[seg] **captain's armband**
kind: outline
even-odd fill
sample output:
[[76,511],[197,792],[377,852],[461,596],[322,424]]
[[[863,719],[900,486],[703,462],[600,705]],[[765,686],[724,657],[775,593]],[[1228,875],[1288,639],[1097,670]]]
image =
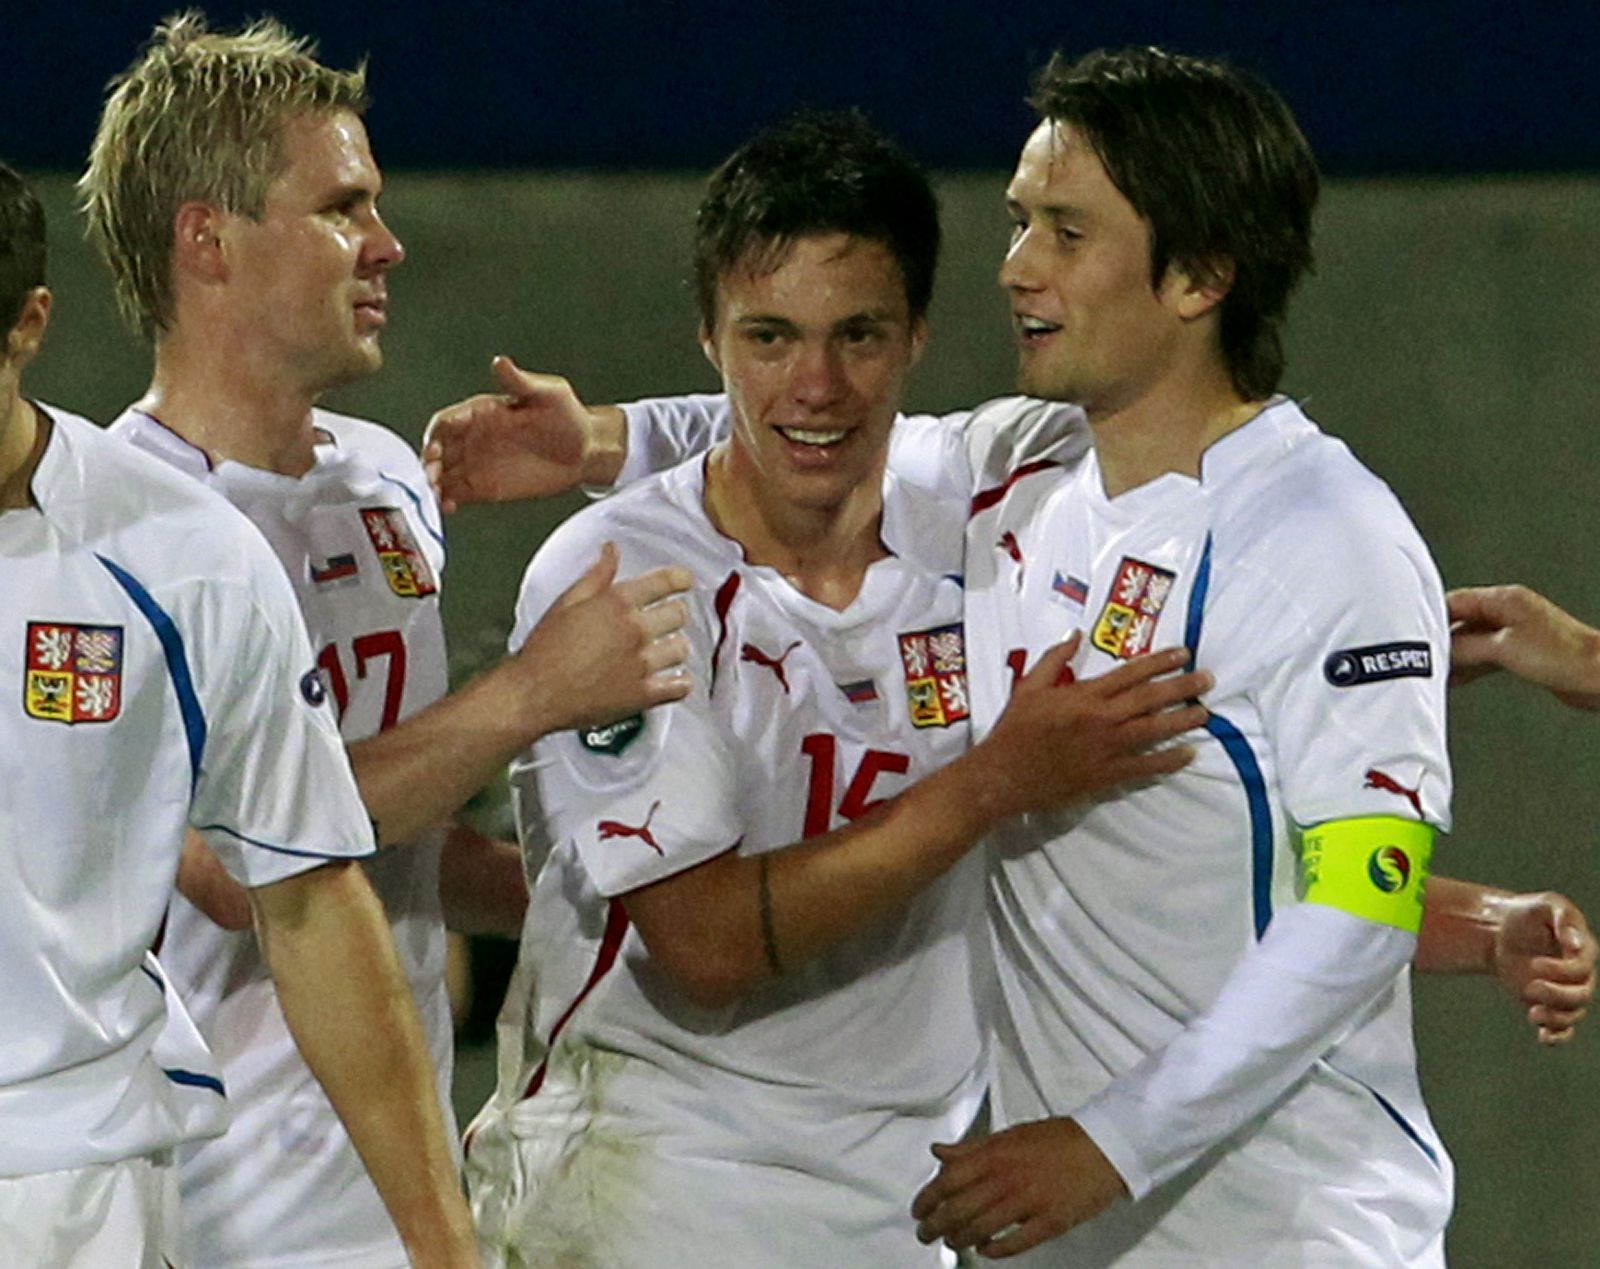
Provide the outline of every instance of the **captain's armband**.
[[1304,901],[1333,907],[1354,916],[1417,933],[1422,923],[1424,888],[1435,835],[1432,825],[1385,815],[1329,821],[1304,830],[1302,838],[1302,888]]

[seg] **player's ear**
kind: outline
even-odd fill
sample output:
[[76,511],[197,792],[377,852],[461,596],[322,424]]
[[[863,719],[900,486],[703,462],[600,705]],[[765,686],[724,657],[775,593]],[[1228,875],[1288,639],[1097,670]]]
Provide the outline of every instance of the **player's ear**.
[[703,352],[707,359],[721,376],[722,370],[719,353],[716,346],[713,329],[702,321],[698,334],[698,339]]
[[19,316],[6,336],[5,360],[8,365],[18,370],[32,360],[39,350],[50,319],[52,304],[52,293],[44,285],[30,289],[25,295]]
[[174,276],[189,276],[208,283],[223,280],[226,275],[226,263],[224,214],[213,204],[200,201],[190,201],[179,206],[174,218],[174,241],[173,264]]
[[1187,263],[1173,262],[1168,265],[1161,284],[1162,296],[1171,302],[1179,317],[1187,321],[1202,317],[1220,306],[1233,286],[1236,269],[1233,259],[1220,257]]
[[930,336],[930,329],[925,315],[920,315],[911,319],[910,326],[911,355],[910,363],[913,367],[920,361]]

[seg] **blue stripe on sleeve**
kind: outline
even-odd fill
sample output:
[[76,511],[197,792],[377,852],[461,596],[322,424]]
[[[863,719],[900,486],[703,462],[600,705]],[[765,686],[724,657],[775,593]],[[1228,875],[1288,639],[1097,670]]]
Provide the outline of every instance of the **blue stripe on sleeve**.
[[192,783],[198,779],[207,737],[207,724],[192,680],[182,636],[171,618],[133,576],[106,557],[97,554],[97,558],[124,590],[151,625],[162,647],[179,706],[189,750]]
[[162,1068],[168,1079],[177,1084],[208,1089],[226,1098],[226,1088],[220,1080],[212,1076],[179,1068]]
[[[1264,933],[1272,917],[1271,894],[1273,863],[1271,812],[1264,777],[1250,744],[1236,726],[1223,716],[1214,713],[1206,720],[1206,730],[1220,742],[1238,774],[1246,796],[1250,821],[1252,896],[1254,927],[1258,940]],[[1211,574],[1212,538],[1208,531],[1186,612],[1185,643],[1191,654],[1189,670],[1195,666],[1203,629],[1204,609]]]
[[218,831],[249,845],[277,853],[302,858],[330,861],[367,858],[376,853],[376,848],[356,854],[332,853],[296,849],[257,840],[244,835],[225,825],[219,824],[211,824],[197,827],[196,832]]

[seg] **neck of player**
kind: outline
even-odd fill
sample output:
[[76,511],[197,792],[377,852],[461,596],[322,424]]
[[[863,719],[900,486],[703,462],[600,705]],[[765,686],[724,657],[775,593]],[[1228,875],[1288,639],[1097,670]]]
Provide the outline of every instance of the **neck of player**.
[[724,442],[707,459],[705,502],[708,515],[718,531],[740,544],[749,563],[774,568],[806,596],[838,611],[847,608],[860,591],[868,566],[889,554],[881,542],[882,494],[882,463],[875,479],[861,482],[838,500],[810,505],[786,496],[756,470],[750,458],[736,442]]
[[8,369],[0,366],[0,511],[26,508],[33,505],[28,483],[42,455],[48,432],[40,411],[21,395],[17,376]]
[[1234,387],[1225,366],[1207,358],[1186,371],[1173,371],[1128,400],[1087,407],[1105,494],[1112,499],[1173,471],[1198,479],[1206,449],[1247,422],[1262,410],[1264,402],[1244,399]]
[[213,461],[228,460],[293,477],[304,475],[314,465],[316,436],[311,410],[317,394],[297,389],[277,368],[254,356],[247,344],[225,353],[220,346],[173,330],[157,344],[152,382],[137,407],[209,455]]

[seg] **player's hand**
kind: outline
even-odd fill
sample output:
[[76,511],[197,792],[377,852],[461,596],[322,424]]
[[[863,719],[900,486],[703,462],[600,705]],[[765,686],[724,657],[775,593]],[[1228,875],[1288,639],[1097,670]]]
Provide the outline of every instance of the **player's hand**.
[[941,1240],[954,1249],[974,1248],[985,1257],[997,1259],[1019,1254],[1094,1217],[1128,1194],[1122,1179],[1089,1136],[1071,1118],[1052,1118],[1014,1126],[989,1137],[952,1145],[934,1145],[932,1149],[941,1166],[937,1175],[916,1196],[912,1209],[919,1239],[926,1244]]
[[176,888],[188,901],[215,924],[230,931],[249,930],[252,926],[252,913],[247,890],[231,876],[213,851],[194,830],[187,830],[176,879]]
[[506,356],[497,356],[491,368],[501,392],[476,395],[433,414],[424,433],[422,463],[446,513],[466,504],[537,498],[571,491],[584,483],[607,483],[616,473],[608,463],[621,457],[606,450],[601,441],[601,411],[589,411],[564,377],[525,372]]
[[1192,746],[1164,744],[1204,723],[1208,712],[1194,701],[1214,684],[1207,671],[1182,672],[1190,657],[1182,647],[1143,655],[1098,677],[1073,682],[1069,666],[1082,638],[1078,632],[1050,650],[1015,685],[1009,703],[992,731],[968,757],[993,769],[993,786],[985,791],[1000,802],[998,814],[1009,815],[1064,806],[1115,786],[1175,772],[1194,759]]
[[1503,986],[1527,1008],[1527,1016],[1541,1044],[1560,1045],[1571,1040],[1595,993],[1597,942],[1581,910],[1568,897],[1552,892],[1514,895],[1500,902],[1500,917],[1493,944],[1493,971]]
[[690,646],[682,629],[689,613],[681,595],[693,585],[693,574],[681,567],[661,568],[618,583],[615,576],[619,558],[614,544],[606,543],[597,562],[555,602],[516,655],[533,677],[555,694],[548,703],[547,731],[614,722],[650,707],[685,697],[692,682],[684,666]]
[[1501,667],[1551,690],[1558,699],[1575,708],[1600,710],[1600,631],[1587,626],[1539,594],[1521,585],[1457,589],[1447,596],[1452,635],[1450,684],[1464,684]]

